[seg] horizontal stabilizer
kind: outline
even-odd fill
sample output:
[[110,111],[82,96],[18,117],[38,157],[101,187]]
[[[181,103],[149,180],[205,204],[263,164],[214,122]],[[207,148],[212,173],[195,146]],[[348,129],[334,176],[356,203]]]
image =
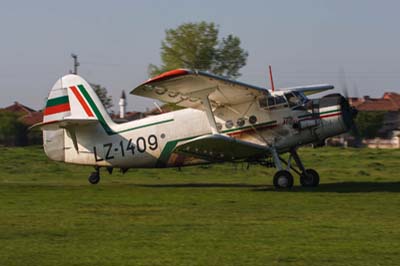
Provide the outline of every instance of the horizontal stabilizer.
[[96,119],[94,118],[88,119],[90,118],[81,118],[83,119],[75,118],[71,118],[65,117],[63,120],[55,121],[44,122],[33,125],[30,129],[33,129],[38,127],[43,130],[57,130],[61,128],[74,127],[78,126],[93,125],[94,125],[100,122]]
[[213,135],[208,135],[199,137],[184,143],[175,148],[174,152],[192,156],[198,158],[210,161],[234,161],[251,158],[255,159],[264,157],[270,151],[267,147],[236,139],[223,135],[215,134]]

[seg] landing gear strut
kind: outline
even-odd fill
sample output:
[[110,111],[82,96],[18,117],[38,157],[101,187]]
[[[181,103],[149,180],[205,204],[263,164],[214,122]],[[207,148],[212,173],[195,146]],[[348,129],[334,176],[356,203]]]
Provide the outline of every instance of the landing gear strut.
[[99,167],[95,167],[95,169],[96,171],[91,173],[88,179],[88,181],[92,184],[97,184],[100,180],[100,169]]
[[[291,148],[290,153],[289,160],[287,161],[280,157],[274,147],[272,147],[271,150],[272,157],[274,161],[275,165],[278,170],[274,176],[273,181],[275,188],[280,189],[284,188],[287,189],[293,187],[293,175],[289,171],[290,169],[297,173],[300,177],[300,184],[304,187],[315,187],[319,185],[320,178],[318,173],[313,169],[306,169],[301,161],[299,156],[298,156],[296,148]],[[298,169],[294,168],[291,163],[291,158],[293,158]],[[282,162],[287,165],[286,169],[283,169]]]

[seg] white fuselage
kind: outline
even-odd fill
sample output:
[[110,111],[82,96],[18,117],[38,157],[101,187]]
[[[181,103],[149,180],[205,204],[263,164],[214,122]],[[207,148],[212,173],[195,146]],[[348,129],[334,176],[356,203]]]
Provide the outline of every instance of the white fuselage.
[[[77,148],[73,142],[70,131],[63,129],[55,131],[44,131],[44,146],[47,154],[51,159],[77,164],[124,168],[169,167],[204,163],[204,161],[173,153],[174,148],[181,143],[203,135],[211,134],[211,128],[205,112],[189,108],[173,112],[147,117],[142,119],[121,124],[110,125],[112,132],[105,130],[102,123],[81,126],[75,133],[77,142]],[[231,107],[221,107],[214,110],[215,120],[219,128],[219,133],[250,142],[267,146],[274,145],[279,152],[286,152],[291,147],[318,141],[347,130],[341,119],[341,113],[340,106],[330,106],[320,111],[319,118],[310,118],[310,110],[293,110],[287,106],[269,110],[259,106],[258,102],[254,101]],[[63,143],[62,149],[52,149],[54,143]],[[304,126],[299,129],[295,129],[292,124],[301,122]]]

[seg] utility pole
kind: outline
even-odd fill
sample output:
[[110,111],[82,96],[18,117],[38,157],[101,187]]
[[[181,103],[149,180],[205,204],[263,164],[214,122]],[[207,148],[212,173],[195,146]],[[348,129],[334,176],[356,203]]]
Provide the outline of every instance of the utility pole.
[[72,53],[71,56],[73,58],[74,62],[74,69],[73,71],[69,71],[76,75],[78,74],[78,68],[80,65],[80,63],[78,61],[78,55]]

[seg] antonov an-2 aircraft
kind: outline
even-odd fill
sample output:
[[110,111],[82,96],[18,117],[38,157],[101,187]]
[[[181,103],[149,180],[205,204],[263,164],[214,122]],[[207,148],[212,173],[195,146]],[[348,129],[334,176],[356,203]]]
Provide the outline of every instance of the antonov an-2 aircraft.
[[[118,124],[113,122],[94,91],[84,79],[76,75],[67,75],[58,80],[50,91],[44,112],[43,122],[38,125],[43,131],[45,153],[51,159],[68,163],[95,166],[95,171],[89,176],[89,183],[96,184],[100,179],[99,168],[104,167],[110,172],[115,168],[119,168],[124,172],[130,168],[147,168],[178,167],[199,164],[221,162],[247,162],[275,166],[277,171],[273,178],[273,183],[276,188],[289,188],[293,186],[293,176],[289,170],[299,174],[301,186],[318,186],[320,177],[315,170],[305,168],[296,151],[299,146],[312,143],[321,143],[327,138],[348,131],[352,125],[355,113],[344,97],[339,94],[331,94],[318,99],[310,100],[305,96],[334,88],[330,85],[316,85],[290,88],[275,91],[231,80],[200,71],[177,69],[152,78],[132,90],[131,94],[152,98],[186,108],[181,110],[148,117],[134,121]],[[288,151],[290,155],[287,161],[279,155]]]

